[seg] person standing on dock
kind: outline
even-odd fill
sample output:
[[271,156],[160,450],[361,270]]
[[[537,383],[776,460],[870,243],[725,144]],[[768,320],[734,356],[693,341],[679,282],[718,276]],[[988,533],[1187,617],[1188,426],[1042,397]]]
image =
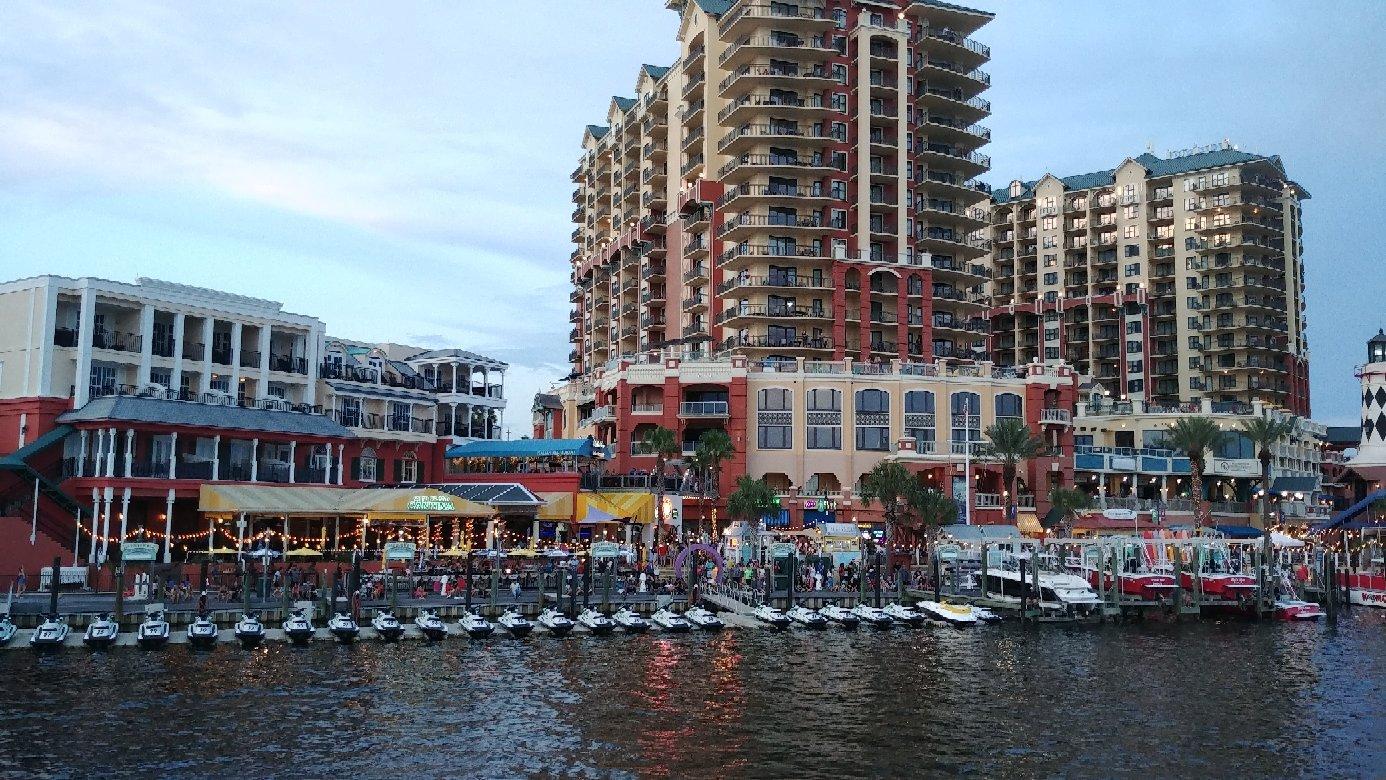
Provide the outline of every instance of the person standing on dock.
[[27,577],[25,568],[21,565],[16,580],[17,595],[21,596],[25,593],[27,586]]

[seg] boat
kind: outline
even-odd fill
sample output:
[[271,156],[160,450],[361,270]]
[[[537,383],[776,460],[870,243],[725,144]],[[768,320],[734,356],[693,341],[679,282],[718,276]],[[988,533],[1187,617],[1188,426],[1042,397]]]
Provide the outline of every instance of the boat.
[[999,622],[1004,618],[1000,615],[988,608],[974,605],[970,607],[974,616],[981,622]]
[[930,619],[947,623],[957,626],[970,626],[978,624],[980,620],[972,606],[925,600],[917,603],[915,607],[923,615]]
[[1378,545],[1375,549],[1379,554],[1370,556],[1364,555],[1366,565],[1356,571],[1345,571],[1342,576],[1343,582],[1347,586],[1350,604],[1356,606],[1367,606],[1381,608],[1386,608],[1386,560],[1379,553],[1381,549]]
[[509,608],[499,617],[497,623],[515,638],[524,638],[532,632],[534,624],[517,611]]
[[611,633],[616,627],[614,622],[604,614],[596,610],[588,608],[583,610],[578,616],[577,621],[595,635],[606,635]]
[[17,628],[11,619],[8,613],[0,613],[0,647],[7,645],[14,637],[17,633]]
[[257,646],[264,640],[266,633],[264,626],[258,618],[257,614],[252,612],[243,614],[234,627],[234,635],[244,648],[253,648]]
[[199,613],[186,629],[186,635],[189,643],[193,648],[202,649],[214,647],[218,639],[219,629],[216,623],[205,613]]
[[420,610],[414,621],[415,625],[429,641],[438,641],[447,638],[446,625],[433,609],[424,608]]
[[777,630],[783,630],[789,627],[792,621],[784,612],[774,607],[767,604],[761,604],[754,609],[752,613],[755,618],[761,622],[772,627]]
[[829,620],[817,611],[796,604],[786,611],[786,615],[793,622],[811,629],[825,629],[828,625]]
[[56,614],[49,614],[30,635],[30,647],[41,650],[60,648],[65,644],[69,631],[66,619]]
[[[1123,595],[1135,597],[1147,601],[1162,601],[1170,598],[1180,586],[1173,574],[1164,567],[1150,565],[1143,560],[1139,561],[1129,560],[1127,569],[1118,573],[1117,578],[1120,591]],[[1094,589],[1109,590],[1112,585],[1112,573],[1089,563],[1081,567],[1081,574]]]
[[470,638],[477,639],[488,637],[493,633],[495,626],[477,612],[470,611],[464,613],[458,622],[459,626]]
[[139,647],[146,649],[161,649],[166,646],[170,638],[171,632],[170,624],[166,621],[162,610],[154,610],[147,615],[145,619],[138,627],[136,637]]
[[685,611],[684,618],[697,629],[710,632],[721,631],[726,624],[710,611],[702,607],[695,606]]
[[404,627],[398,619],[389,610],[378,610],[371,620],[371,626],[382,640],[389,642],[398,640],[404,634]]
[[290,616],[282,622],[282,628],[286,638],[296,645],[305,645],[315,636],[315,629],[306,614],[304,609],[291,609]]
[[860,624],[860,618],[851,611],[835,604],[830,604],[823,607],[818,610],[821,615],[830,622],[839,626],[845,629],[854,629]]
[[359,627],[357,623],[348,612],[337,611],[327,624],[328,630],[338,642],[345,644],[353,643],[359,635]]
[[681,615],[666,607],[662,608],[651,615],[650,621],[662,631],[672,633],[683,633],[691,630],[692,624]]
[[889,629],[895,621],[880,609],[864,603],[858,603],[850,612],[854,615],[863,623],[878,629]]
[[111,617],[109,613],[101,613],[87,625],[83,638],[83,643],[88,647],[99,649],[109,648],[116,643],[119,633],[119,625]]
[[905,605],[895,602],[891,602],[882,609],[884,613],[895,621],[913,627],[917,627],[923,624],[925,620],[924,616]]
[[1231,601],[1243,601],[1245,597],[1253,595],[1257,589],[1257,580],[1254,575],[1241,573],[1235,570],[1231,557],[1225,547],[1215,545],[1208,548],[1208,554],[1199,571],[1185,570],[1181,572],[1180,583],[1183,588],[1197,594],[1200,587],[1203,595]]
[[1310,621],[1317,620],[1326,614],[1317,604],[1288,597],[1280,597],[1274,603],[1274,614],[1277,619],[1289,621]]
[[985,573],[987,595],[999,599],[1020,603],[1023,597],[1046,611],[1063,613],[1073,616],[1088,616],[1101,607],[1102,601],[1085,577],[1054,569],[1057,559],[1052,555],[1040,555],[1037,591],[1035,574],[1028,566],[1022,575],[1020,563],[1032,560],[1030,552],[1008,554],[999,564],[989,566]]
[[613,622],[628,633],[643,633],[649,629],[649,622],[624,606],[612,616]]
[[560,612],[551,607],[542,611],[538,617],[537,622],[555,636],[564,636],[572,630],[575,624]]

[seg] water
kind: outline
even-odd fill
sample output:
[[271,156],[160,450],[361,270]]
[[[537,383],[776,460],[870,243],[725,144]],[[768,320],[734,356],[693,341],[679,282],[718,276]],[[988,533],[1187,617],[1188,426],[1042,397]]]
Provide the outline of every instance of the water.
[[177,645],[162,652],[69,650],[59,656],[37,657],[26,650],[0,652],[0,776],[269,776],[558,776],[622,777],[1067,776],[1372,777],[1386,771],[1386,615],[1359,610],[1337,627],[1237,622],[1076,628],[991,626],[969,631],[938,627],[878,633],[729,631],[721,635],[499,638],[438,644],[270,646],[251,652],[225,645],[204,654]]

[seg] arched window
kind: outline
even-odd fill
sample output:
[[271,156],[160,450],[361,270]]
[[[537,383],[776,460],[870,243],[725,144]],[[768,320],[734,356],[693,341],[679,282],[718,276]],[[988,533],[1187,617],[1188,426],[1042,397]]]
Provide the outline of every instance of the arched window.
[[395,472],[395,482],[409,484],[420,482],[420,463],[413,453],[407,453],[401,458],[396,460],[394,464]]
[[811,449],[838,450],[842,449],[842,405],[841,392],[835,389],[817,388],[808,390],[806,394],[806,448]]
[[904,398],[905,406],[904,413],[924,413],[931,414],[935,413],[935,394],[931,391],[915,390],[906,392]]
[[1021,398],[1018,394],[1010,393],[1000,393],[995,398],[995,416],[998,418],[1018,418],[1022,417],[1022,403]]
[[757,391],[757,448],[762,449],[788,449],[792,447],[792,395],[788,389],[780,388],[768,388]]
[[792,411],[792,398],[789,390],[782,388],[766,388],[757,392],[757,411]]
[[951,441],[956,444],[981,441],[981,420],[980,397],[976,392],[957,392],[952,394],[950,404]]
[[856,392],[856,411],[859,415],[864,412],[889,412],[889,394],[886,390],[874,389],[865,389]]
[[381,461],[373,448],[368,447],[362,450],[361,454],[352,460],[352,475],[354,479],[364,482],[375,482],[381,479]]
[[889,451],[891,438],[889,409],[890,399],[888,392],[878,389],[864,389],[856,392],[855,421],[856,449],[860,451]]
[[936,440],[935,395],[932,391],[914,390],[905,393],[904,435],[915,440],[916,451],[922,453],[934,453]]

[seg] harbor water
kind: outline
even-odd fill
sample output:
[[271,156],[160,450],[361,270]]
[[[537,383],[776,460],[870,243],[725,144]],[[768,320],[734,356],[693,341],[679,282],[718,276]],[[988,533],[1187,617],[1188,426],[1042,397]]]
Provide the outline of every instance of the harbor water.
[[1001,625],[962,630],[938,626],[880,632],[731,631],[711,634],[468,640],[295,647],[272,643],[252,652],[227,643],[204,653],[178,645],[159,651],[0,652],[0,776],[477,776],[704,777],[983,776],[1006,777],[1374,777],[1386,772],[1386,615],[1358,609],[1336,626],[1235,621],[1080,627]]

